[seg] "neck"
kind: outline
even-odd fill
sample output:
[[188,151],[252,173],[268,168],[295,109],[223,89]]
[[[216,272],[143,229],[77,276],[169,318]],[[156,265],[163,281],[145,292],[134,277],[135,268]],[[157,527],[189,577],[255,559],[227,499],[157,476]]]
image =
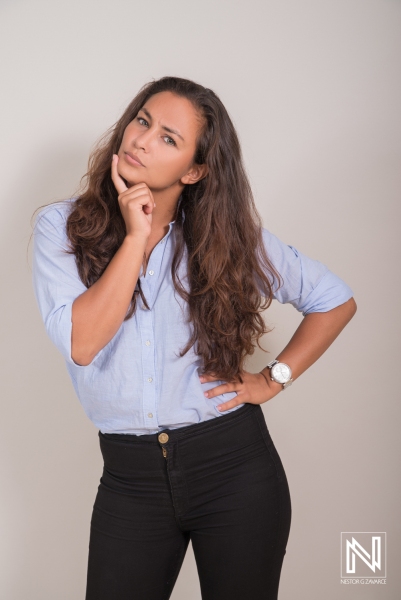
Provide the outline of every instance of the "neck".
[[152,213],[152,229],[158,230],[163,229],[167,230],[169,223],[175,219],[178,203],[182,192],[182,188],[177,191],[176,188],[174,191],[170,189],[164,190],[151,190],[156,205]]

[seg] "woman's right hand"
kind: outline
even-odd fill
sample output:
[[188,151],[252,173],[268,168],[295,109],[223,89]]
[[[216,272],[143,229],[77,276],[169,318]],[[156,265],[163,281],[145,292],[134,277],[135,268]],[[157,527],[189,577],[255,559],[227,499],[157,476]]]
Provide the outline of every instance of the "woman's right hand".
[[119,159],[118,155],[113,154],[111,169],[111,177],[118,193],[118,198],[120,209],[126,225],[127,236],[140,237],[148,238],[150,236],[152,223],[152,214],[155,204],[152,193],[146,183],[142,182],[128,188],[117,170],[117,166]]

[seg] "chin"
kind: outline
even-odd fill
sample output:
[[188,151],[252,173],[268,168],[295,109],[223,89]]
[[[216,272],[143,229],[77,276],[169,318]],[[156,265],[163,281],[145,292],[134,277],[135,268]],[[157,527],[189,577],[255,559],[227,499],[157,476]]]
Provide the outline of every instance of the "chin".
[[139,180],[133,179],[132,178],[132,177],[127,178],[123,175],[120,176],[124,179],[124,180],[127,186],[127,187],[131,187],[137,184],[142,182],[142,180],[138,179]]

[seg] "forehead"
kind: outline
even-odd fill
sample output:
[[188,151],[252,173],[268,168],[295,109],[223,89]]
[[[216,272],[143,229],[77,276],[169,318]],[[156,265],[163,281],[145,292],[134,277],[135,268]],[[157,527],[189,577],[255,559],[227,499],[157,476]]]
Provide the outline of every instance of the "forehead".
[[145,102],[144,106],[151,115],[152,121],[160,125],[169,127],[179,131],[187,143],[190,139],[195,138],[201,123],[200,115],[190,100],[167,91],[163,91],[152,96]]

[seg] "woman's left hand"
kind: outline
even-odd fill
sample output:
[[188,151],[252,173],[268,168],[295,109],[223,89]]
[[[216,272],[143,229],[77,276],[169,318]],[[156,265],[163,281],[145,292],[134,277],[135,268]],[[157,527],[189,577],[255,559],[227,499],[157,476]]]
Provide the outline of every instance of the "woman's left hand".
[[[260,373],[250,373],[242,370],[241,375],[243,381],[243,385],[236,379],[219,385],[205,392],[205,396],[209,398],[233,391],[237,392],[237,396],[226,402],[216,407],[222,412],[243,403],[260,404],[266,402],[275,396],[283,389],[281,384],[273,382],[274,386],[269,384],[265,377]],[[220,378],[211,375],[205,374],[200,376],[201,383],[219,380]]]

